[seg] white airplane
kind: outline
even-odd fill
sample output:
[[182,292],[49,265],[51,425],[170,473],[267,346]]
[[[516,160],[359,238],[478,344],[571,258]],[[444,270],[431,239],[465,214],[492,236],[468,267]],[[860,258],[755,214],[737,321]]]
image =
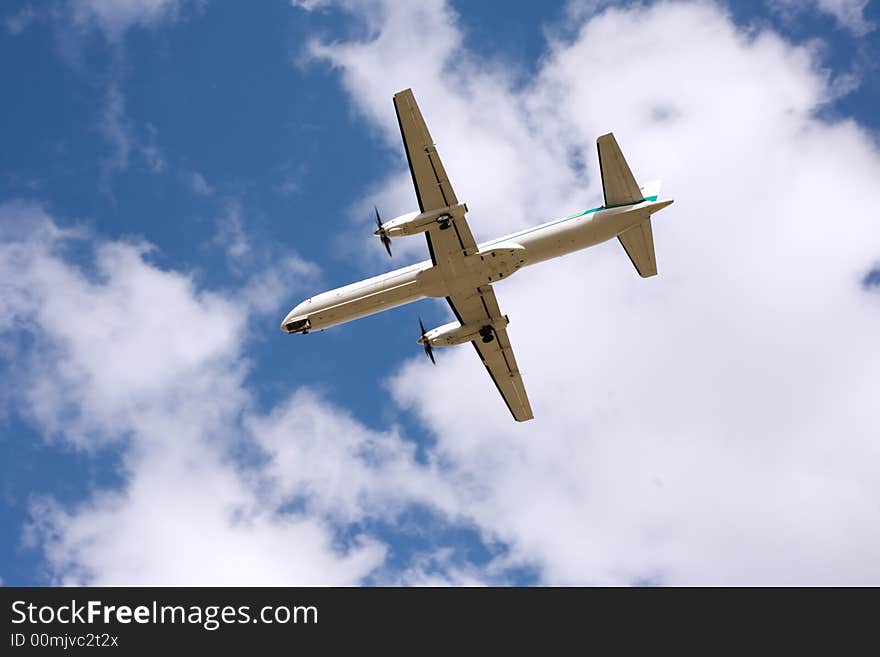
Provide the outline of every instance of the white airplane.
[[526,421],[534,417],[507,333],[508,317],[502,313],[491,284],[508,277],[524,267],[604,242],[617,236],[640,276],[649,277],[657,274],[650,215],[670,205],[673,200],[658,200],[659,181],[639,187],[611,132],[597,139],[604,198],[604,205],[477,245],[466,220],[467,205],[458,201],[410,88],[394,95],[394,104],[420,209],[383,223],[376,209],[377,234],[391,256],[390,238],[425,233],[430,259],[314,296],[291,309],[280,327],[287,333],[309,333],[428,297],[445,297],[457,320],[426,332],[420,320],[421,337],[417,340],[434,363],[433,348],[471,342],[516,421]]

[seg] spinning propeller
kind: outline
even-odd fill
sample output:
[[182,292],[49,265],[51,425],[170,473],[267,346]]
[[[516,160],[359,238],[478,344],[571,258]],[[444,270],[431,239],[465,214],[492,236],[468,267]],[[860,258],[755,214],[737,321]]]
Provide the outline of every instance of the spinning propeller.
[[389,257],[392,257],[391,246],[391,240],[383,228],[381,219],[378,210],[376,206],[374,206],[376,221],[378,229],[376,233],[379,237],[386,250],[388,253]]
[[430,359],[433,364],[436,365],[436,361],[433,355],[433,350],[429,340],[426,336],[426,331],[424,326],[420,317],[419,318],[419,322],[421,333],[422,343],[426,354]]

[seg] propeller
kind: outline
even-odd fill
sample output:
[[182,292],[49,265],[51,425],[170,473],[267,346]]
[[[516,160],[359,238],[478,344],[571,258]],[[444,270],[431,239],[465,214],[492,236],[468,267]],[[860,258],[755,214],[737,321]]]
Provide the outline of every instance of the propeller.
[[420,317],[419,318],[419,324],[421,332],[421,340],[426,354],[430,359],[433,364],[436,365],[435,359],[433,355],[433,350],[429,340],[426,336],[426,331],[424,326]]
[[388,253],[389,257],[392,257],[391,246],[391,240],[383,228],[381,219],[377,207],[374,206],[376,221],[378,228],[376,232],[385,248]]

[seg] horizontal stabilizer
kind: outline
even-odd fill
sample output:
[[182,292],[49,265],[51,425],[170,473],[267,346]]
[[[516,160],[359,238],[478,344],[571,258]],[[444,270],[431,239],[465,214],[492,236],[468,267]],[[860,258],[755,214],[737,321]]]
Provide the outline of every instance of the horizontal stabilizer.
[[597,143],[605,203],[605,207],[614,207],[638,203],[645,199],[618,145],[613,133],[609,133],[598,138]]
[[650,217],[641,223],[628,229],[617,237],[641,277],[649,277],[657,274],[657,269],[651,221]]

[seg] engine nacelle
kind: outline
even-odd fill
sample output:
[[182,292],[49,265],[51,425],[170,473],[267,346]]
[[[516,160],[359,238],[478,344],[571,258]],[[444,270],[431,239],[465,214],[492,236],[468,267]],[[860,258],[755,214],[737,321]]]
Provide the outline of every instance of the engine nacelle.
[[433,347],[453,346],[479,339],[485,342],[489,342],[494,338],[493,331],[505,328],[509,322],[508,317],[504,316],[493,320],[467,324],[463,325],[455,321],[427,331],[423,337],[418,340],[418,344],[424,344],[425,339]]
[[458,204],[453,206],[422,212],[413,212],[402,215],[382,224],[375,232],[377,236],[383,233],[390,238],[413,235],[427,231],[436,223],[442,223],[464,215],[467,210],[466,204]]

